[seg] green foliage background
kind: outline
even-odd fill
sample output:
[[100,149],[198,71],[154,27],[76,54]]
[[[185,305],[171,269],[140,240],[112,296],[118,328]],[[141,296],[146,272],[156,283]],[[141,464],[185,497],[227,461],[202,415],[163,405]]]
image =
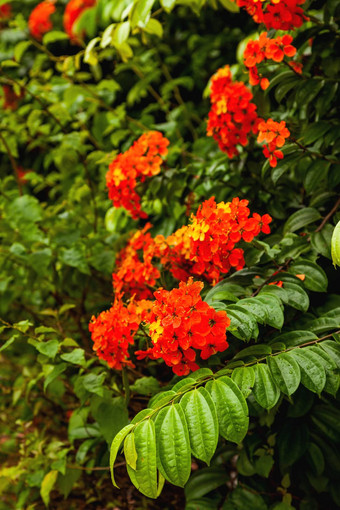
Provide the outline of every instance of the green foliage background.
[[[272,170],[264,160],[261,149],[252,143],[231,161],[205,133],[209,108],[208,81],[218,68],[228,63],[237,79],[247,80],[241,59],[246,39],[261,31],[245,12],[239,12],[230,1],[100,1],[79,20],[79,29],[85,26],[89,37],[83,49],[72,45],[61,31],[61,11],[66,2],[59,1],[55,27],[39,44],[28,35],[27,18],[37,1],[12,1],[13,18],[1,26],[0,83],[23,93],[17,110],[1,109],[0,128],[0,307],[2,343],[0,349],[0,509],[81,508],[167,508],[243,510],[330,509],[340,507],[339,476],[339,412],[337,401],[340,361],[340,302],[336,272],[331,262],[330,241],[335,224],[339,221],[340,147],[339,112],[339,4],[333,0],[306,3],[310,19],[293,37],[304,66],[301,77],[283,65],[272,67],[270,88],[265,92],[253,90],[260,115],[287,121],[292,142],[284,148],[285,158]],[[105,187],[105,174],[110,161],[147,129],[161,130],[171,141],[166,169],[143,190],[142,207],[150,216],[154,233],[167,235],[187,222],[188,196],[192,212],[206,198],[228,201],[235,196],[249,199],[253,211],[273,216],[272,234],[246,248],[246,269],[228,277],[204,297],[214,307],[226,310],[232,321],[228,351],[208,361],[217,378],[230,376],[246,396],[251,425],[239,412],[241,434],[222,433],[208,468],[199,460],[183,491],[166,483],[160,500],[154,502],[133,489],[124,465],[117,470],[121,491],[113,489],[109,477],[109,448],[114,436],[140,411],[165,396],[176,403],[185,391],[195,387],[196,378],[179,383],[163,365],[139,363],[128,375],[132,395],[128,407],[120,372],[110,371],[93,353],[87,325],[92,315],[108,308],[112,300],[111,278],[115,257],[137,225],[123,210],[112,208]],[[292,381],[275,373],[277,353],[302,346],[312,368]],[[211,372],[204,372],[198,385],[209,388]],[[18,177],[18,167],[32,170],[24,180]],[[280,278],[285,283],[281,289],[267,284]],[[179,468],[172,483],[183,485]],[[294,275],[306,274],[303,282]]]

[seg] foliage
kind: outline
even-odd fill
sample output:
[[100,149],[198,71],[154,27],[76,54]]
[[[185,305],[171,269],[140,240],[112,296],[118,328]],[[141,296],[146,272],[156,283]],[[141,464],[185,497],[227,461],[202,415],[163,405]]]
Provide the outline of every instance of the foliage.
[[[38,22],[33,32],[31,12],[40,3],[32,0],[0,2],[0,164],[2,168],[0,186],[0,335],[1,434],[0,509],[79,508],[168,508],[242,510],[335,508],[340,505],[338,460],[339,438],[340,301],[334,264],[339,264],[339,56],[339,5],[334,0],[317,0],[294,6],[309,19],[298,19],[289,35],[270,25],[271,2],[263,2],[263,20],[270,31],[256,42],[263,31],[243,8],[246,2],[226,0],[106,0],[90,1],[70,25],[63,15],[68,2],[60,0],[48,8],[47,31]],[[202,317],[228,317],[227,339],[220,350],[204,345],[207,354],[173,373],[177,360],[165,364],[157,352],[157,314],[140,300],[153,300],[155,288],[165,287],[170,297],[176,295],[182,270],[203,282],[199,302]],[[197,269],[205,238],[205,211],[217,206],[227,215],[230,201],[247,199],[256,224],[234,224],[236,249],[227,245],[223,226],[228,216],[223,216],[221,231],[214,232],[219,254],[235,255],[228,267],[219,261]],[[106,188],[107,170],[116,171],[122,159],[134,168],[134,158],[152,130],[170,141],[155,156],[155,168],[145,161],[128,193],[136,193],[140,213],[133,219],[128,212],[132,199],[113,207]],[[119,350],[118,334],[135,317],[122,362],[113,369],[96,355],[88,328],[92,317],[105,317],[110,307],[116,311],[113,334]],[[178,231],[186,234],[191,253],[177,265]],[[121,266],[128,259],[141,264],[143,279],[127,277]],[[227,145],[224,123],[231,111],[235,122],[231,130],[238,142]],[[238,120],[244,111],[254,113],[250,127]],[[228,111],[225,90],[236,104]],[[270,234],[262,220],[271,216]],[[191,316],[184,306],[181,321]],[[145,267],[154,271],[146,282]],[[250,58],[263,52],[254,66]],[[188,346],[178,350],[192,357]]]

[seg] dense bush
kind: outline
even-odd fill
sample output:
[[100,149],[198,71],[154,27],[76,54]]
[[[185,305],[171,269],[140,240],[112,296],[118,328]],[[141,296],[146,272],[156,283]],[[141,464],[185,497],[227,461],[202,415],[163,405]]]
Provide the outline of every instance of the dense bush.
[[331,509],[340,507],[339,476],[339,438],[340,300],[334,262],[340,263],[339,198],[340,173],[339,72],[340,7],[336,0],[257,2],[253,0],[94,0],[0,1],[0,228],[0,333],[1,436],[0,509],[81,508],[141,508],[250,510]]

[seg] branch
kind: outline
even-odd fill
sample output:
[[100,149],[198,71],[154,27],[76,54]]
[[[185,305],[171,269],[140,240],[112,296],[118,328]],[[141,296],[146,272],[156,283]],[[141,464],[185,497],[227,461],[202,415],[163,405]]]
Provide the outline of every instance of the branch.
[[330,211],[325,217],[320,225],[315,231],[316,232],[317,232],[321,231],[330,218],[332,217],[335,212],[336,212],[340,205],[340,196],[337,201],[333,207]]

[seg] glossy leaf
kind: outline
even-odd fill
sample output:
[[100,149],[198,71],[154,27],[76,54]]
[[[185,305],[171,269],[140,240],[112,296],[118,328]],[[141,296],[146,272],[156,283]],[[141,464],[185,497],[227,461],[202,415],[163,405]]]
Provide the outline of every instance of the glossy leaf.
[[157,466],[163,477],[175,485],[183,487],[189,478],[191,469],[191,455],[190,442],[188,428],[183,410],[180,404],[172,404],[171,406],[161,409],[156,418],[155,424],[157,443]]
[[295,360],[291,357],[289,357],[285,352],[276,356],[268,357],[267,359],[267,363],[269,367],[275,383],[283,393],[289,396],[295,392],[299,385],[301,379],[299,366]]
[[301,381],[304,386],[311,391],[317,393],[321,393],[325,385],[326,381],[326,377],[324,368],[322,363],[319,359],[317,355],[310,350],[306,348],[307,349],[293,349],[286,354],[296,360],[300,368],[301,376]]
[[253,389],[253,394],[256,400],[262,407],[266,409],[270,409],[275,406],[280,396],[280,391],[278,387],[275,383],[272,376],[268,366],[262,363],[253,366],[255,374],[255,383]]
[[237,385],[228,377],[223,377],[207,383],[206,388],[209,392],[216,408],[219,425],[220,435],[226,439],[239,444],[247,433],[249,423],[248,412],[248,408],[244,397]]
[[180,402],[184,412],[188,428],[192,454],[198,459],[202,460],[209,465],[212,457],[216,449],[218,440],[218,423],[216,411],[214,404],[209,394],[206,389],[202,387],[191,391],[185,394],[182,398]]

